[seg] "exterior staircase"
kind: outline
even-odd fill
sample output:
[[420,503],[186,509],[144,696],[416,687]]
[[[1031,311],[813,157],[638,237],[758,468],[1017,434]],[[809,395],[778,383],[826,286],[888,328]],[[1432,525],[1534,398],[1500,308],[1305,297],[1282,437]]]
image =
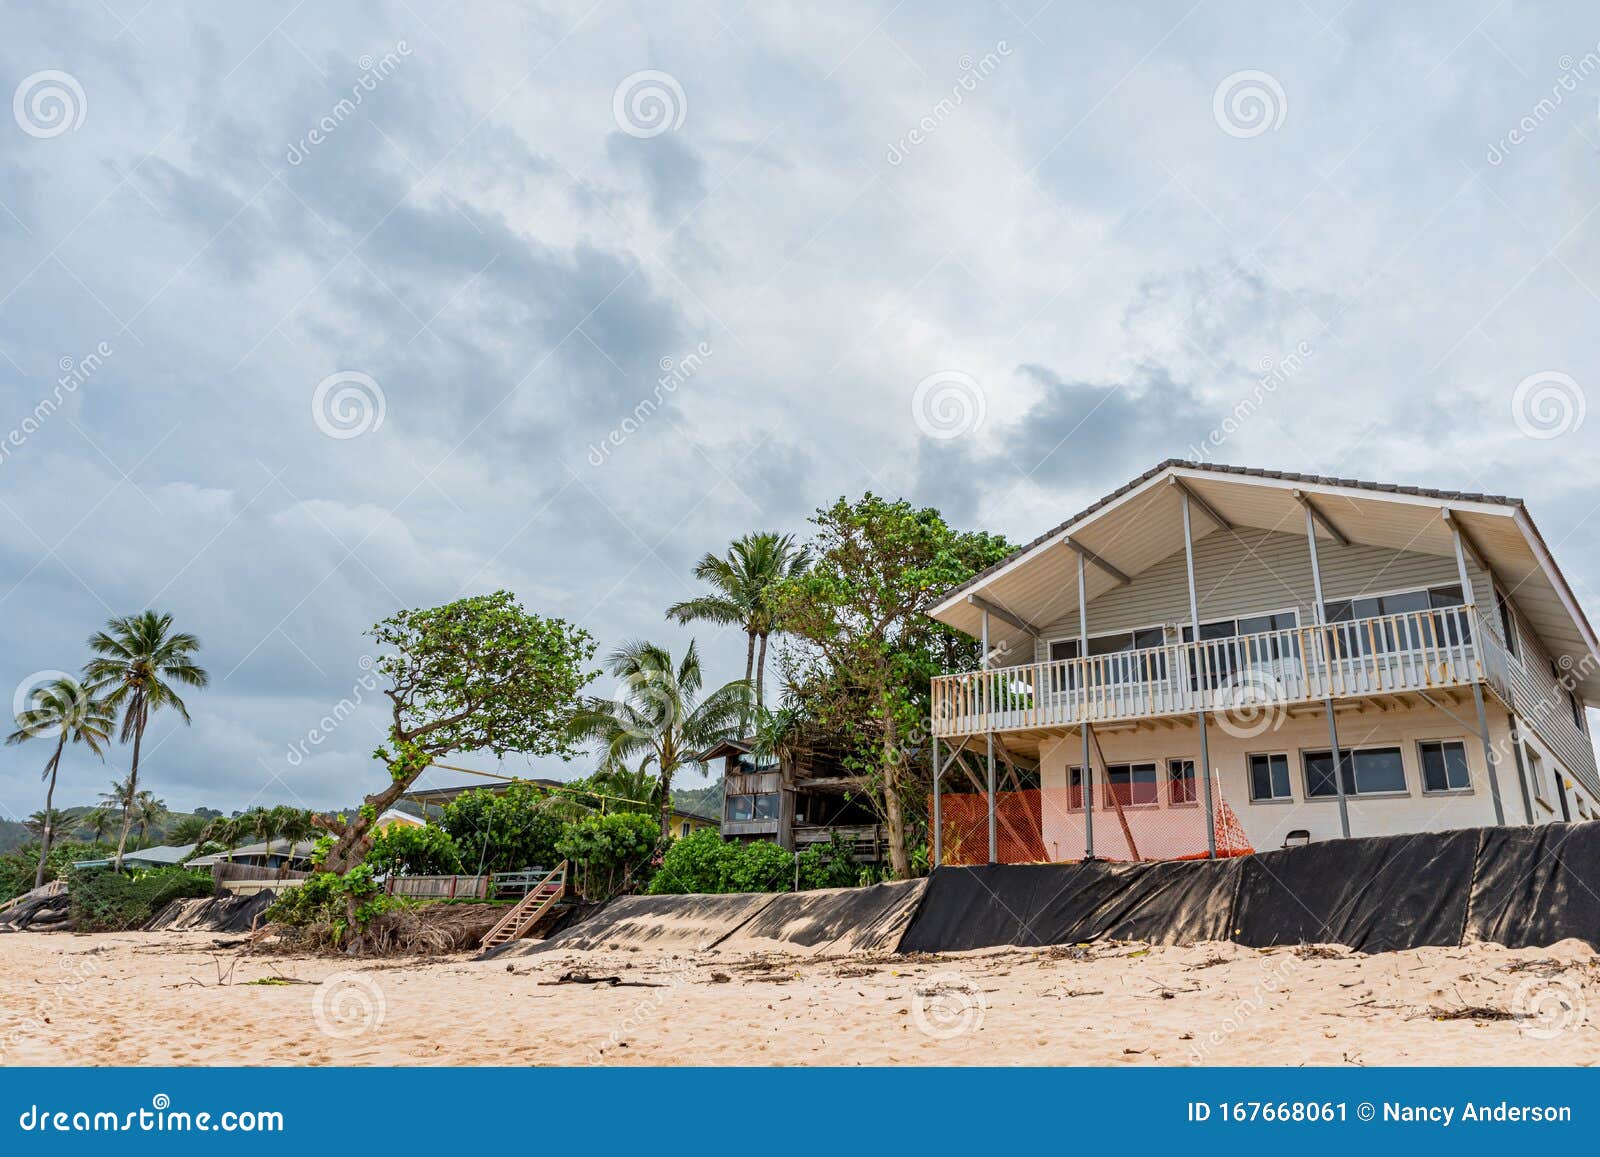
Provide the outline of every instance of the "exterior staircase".
[[534,928],[551,914],[557,902],[565,895],[567,887],[568,862],[564,860],[528,890],[527,894],[490,929],[481,942],[482,949],[491,949],[527,936]]

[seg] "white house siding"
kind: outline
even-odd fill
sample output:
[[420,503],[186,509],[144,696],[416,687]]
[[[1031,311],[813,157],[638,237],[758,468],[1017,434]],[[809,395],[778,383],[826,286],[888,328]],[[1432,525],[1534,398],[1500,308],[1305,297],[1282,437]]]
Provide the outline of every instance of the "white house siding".
[[[1349,798],[1351,835],[1383,835],[1493,825],[1495,818],[1481,741],[1440,710],[1425,709],[1338,713],[1340,748],[1399,746],[1408,783],[1405,795]],[[1208,730],[1210,756],[1224,798],[1237,816],[1256,851],[1278,848],[1290,830],[1307,829],[1315,842],[1341,837],[1337,799],[1306,800],[1301,752],[1328,750],[1328,727],[1321,711],[1283,719],[1281,725],[1251,739],[1230,734],[1213,721]],[[1167,759],[1198,759],[1197,732],[1192,726],[1173,729],[1146,728],[1097,733],[1106,763],[1157,762],[1162,804],[1157,808],[1126,809],[1140,851],[1149,857],[1205,850],[1204,821],[1167,806],[1165,775]],[[1081,737],[1070,733],[1041,747],[1041,785],[1044,790],[1043,834],[1046,854],[1054,859],[1076,859],[1083,855],[1082,813],[1066,809],[1067,768],[1081,763]],[[1474,783],[1470,793],[1424,794],[1417,742],[1430,739],[1462,740]],[[1288,802],[1251,803],[1248,779],[1248,754],[1280,752],[1288,754],[1292,796]],[[1502,758],[1498,782],[1507,823],[1525,822],[1507,716],[1501,710],[1490,717],[1491,738]],[[1112,854],[1122,843],[1115,813],[1107,808],[1103,785],[1096,793],[1095,832],[1101,854]],[[1552,781],[1547,780],[1542,792],[1551,809],[1535,804],[1536,823],[1561,819]],[[1189,847],[1162,846],[1161,831],[1174,840]],[[1460,715],[1470,721],[1470,705]]]
[[[1218,530],[1195,541],[1196,596],[1203,622],[1294,609],[1304,626],[1313,622],[1314,586],[1305,534],[1241,529],[1236,534]],[[1344,548],[1319,537],[1319,560],[1325,600],[1335,600],[1458,583],[1459,575],[1454,558],[1353,544]],[[1158,564],[1088,603],[1089,635],[1163,625],[1188,625],[1190,618],[1185,554],[1181,547]],[[1059,614],[1040,626],[1035,661],[1047,661],[1050,640],[1078,637],[1076,585],[1060,594]],[[1489,580],[1469,561],[1475,601],[1496,637],[1500,634]],[[1114,560],[1114,548],[1104,552]]]

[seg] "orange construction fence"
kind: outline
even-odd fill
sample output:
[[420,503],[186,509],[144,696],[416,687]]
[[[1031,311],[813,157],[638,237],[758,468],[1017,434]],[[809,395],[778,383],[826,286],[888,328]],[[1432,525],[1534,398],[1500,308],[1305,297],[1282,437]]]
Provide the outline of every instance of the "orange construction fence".
[[[1080,786],[995,792],[996,863],[1073,862],[1085,858],[1092,819],[1094,858],[1113,861],[1140,861],[1202,859],[1209,856],[1203,786],[1190,779],[1177,785],[1130,783],[1098,784],[1086,813]],[[947,866],[989,863],[988,796],[984,792],[945,793],[940,796],[941,862]],[[1213,830],[1217,857],[1248,855],[1254,851],[1239,819],[1212,778]]]

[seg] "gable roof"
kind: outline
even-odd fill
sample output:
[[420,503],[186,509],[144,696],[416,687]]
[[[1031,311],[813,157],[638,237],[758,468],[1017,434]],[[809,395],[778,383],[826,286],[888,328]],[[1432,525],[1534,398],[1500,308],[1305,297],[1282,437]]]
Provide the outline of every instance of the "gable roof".
[[[1580,692],[1587,701],[1600,703],[1600,643],[1521,499],[1506,496],[1167,459],[1041,535],[1016,552],[944,594],[929,614],[951,626],[976,636],[982,616],[974,597],[1035,623],[1029,612],[1076,610],[1077,544],[1133,577],[1168,556],[1182,544],[1182,503],[1175,497],[1186,488],[1200,500],[1190,519],[1197,540],[1221,529],[1203,510],[1208,504],[1235,526],[1305,534],[1301,494],[1314,500],[1349,541],[1398,550],[1453,556],[1454,543],[1444,511],[1459,525],[1553,657],[1583,674]],[[1093,563],[1086,567],[1086,588],[1091,601],[1118,582]],[[1025,643],[1026,633],[1002,625],[999,633],[1014,643]]]

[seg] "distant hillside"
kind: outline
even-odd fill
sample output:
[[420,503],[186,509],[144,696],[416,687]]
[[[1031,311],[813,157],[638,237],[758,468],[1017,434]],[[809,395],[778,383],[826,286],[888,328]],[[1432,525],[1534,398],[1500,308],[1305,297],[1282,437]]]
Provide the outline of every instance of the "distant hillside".
[[723,802],[722,780],[717,781],[703,788],[693,789],[673,788],[672,797],[674,806],[686,811],[713,818],[721,817]]
[[0,854],[9,851],[27,842],[31,837],[22,823],[6,820],[0,820]]

